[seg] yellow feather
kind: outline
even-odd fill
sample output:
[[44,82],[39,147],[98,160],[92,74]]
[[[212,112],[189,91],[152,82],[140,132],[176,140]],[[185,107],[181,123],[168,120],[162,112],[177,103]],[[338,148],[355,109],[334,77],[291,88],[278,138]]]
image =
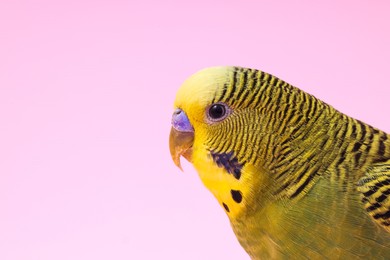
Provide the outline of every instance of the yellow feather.
[[[312,96],[269,74],[257,70],[235,67],[215,67],[200,71],[184,82],[177,94],[175,108],[184,111],[194,130],[191,160],[205,186],[211,191],[227,214],[238,240],[253,259],[305,258],[390,259],[390,136],[384,132],[345,115]],[[214,104],[222,104],[227,109],[226,116],[219,120],[210,120],[209,109]]]

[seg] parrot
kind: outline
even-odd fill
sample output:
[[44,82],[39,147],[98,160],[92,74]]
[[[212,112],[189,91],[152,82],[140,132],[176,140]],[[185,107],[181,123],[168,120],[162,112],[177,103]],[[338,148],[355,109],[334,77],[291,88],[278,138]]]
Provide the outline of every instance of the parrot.
[[190,76],[178,89],[174,103],[169,140],[170,154],[175,165],[181,168],[180,160],[182,156],[193,165],[205,187],[212,193],[227,216],[239,243],[252,259],[390,259],[390,135],[361,121],[348,116],[312,95],[268,73],[255,69],[232,66],[208,67]]

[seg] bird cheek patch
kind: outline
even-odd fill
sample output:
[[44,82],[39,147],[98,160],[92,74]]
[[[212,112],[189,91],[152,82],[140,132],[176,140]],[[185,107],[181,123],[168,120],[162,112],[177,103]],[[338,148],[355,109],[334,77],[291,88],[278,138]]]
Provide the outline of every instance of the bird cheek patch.
[[231,174],[238,180],[240,179],[241,175],[241,171],[244,165],[239,163],[237,158],[234,156],[232,152],[228,153],[218,153],[211,151],[210,152],[211,156],[213,160],[217,165],[218,167],[223,168],[230,174]]

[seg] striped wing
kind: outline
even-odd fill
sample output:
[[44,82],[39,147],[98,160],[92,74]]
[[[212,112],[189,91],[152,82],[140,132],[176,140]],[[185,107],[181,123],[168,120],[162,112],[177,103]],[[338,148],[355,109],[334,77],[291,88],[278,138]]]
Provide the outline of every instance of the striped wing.
[[383,163],[377,164],[369,168],[367,174],[359,181],[358,185],[358,189],[362,195],[362,201],[364,204],[366,210],[373,220],[390,233],[390,160]]

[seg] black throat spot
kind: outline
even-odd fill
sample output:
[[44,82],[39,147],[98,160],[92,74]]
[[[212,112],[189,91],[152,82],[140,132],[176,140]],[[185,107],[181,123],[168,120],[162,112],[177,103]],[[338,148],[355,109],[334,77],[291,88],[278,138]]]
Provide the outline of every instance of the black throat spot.
[[225,169],[228,173],[233,175],[237,180],[239,180],[241,176],[241,172],[243,165],[238,162],[238,159],[234,156],[232,152],[226,153],[217,153],[213,151],[210,151],[211,156],[213,160],[217,165],[217,166]]

